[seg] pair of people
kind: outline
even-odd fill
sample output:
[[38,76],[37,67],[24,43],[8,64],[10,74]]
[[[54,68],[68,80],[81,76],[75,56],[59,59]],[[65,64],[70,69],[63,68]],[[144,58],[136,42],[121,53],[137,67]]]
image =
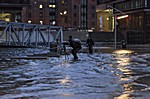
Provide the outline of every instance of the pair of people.
[[[68,39],[70,47],[72,47],[72,48],[71,52],[74,58],[74,60],[77,60],[78,58],[77,53],[81,48],[81,41],[78,39],[73,39],[72,36],[69,36],[69,41]],[[92,54],[93,53],[93,49],[94,43],[93,39],[92,39],[89,37],[86,42],[87,46],[88,44],[89,49],[89,53]]]

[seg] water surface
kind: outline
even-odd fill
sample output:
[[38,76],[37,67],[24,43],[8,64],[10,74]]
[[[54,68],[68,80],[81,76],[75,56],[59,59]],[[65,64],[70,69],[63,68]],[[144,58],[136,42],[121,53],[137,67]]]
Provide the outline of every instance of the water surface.
[[[0,66],[0,99],[23,98],[32,98],[63,99],[110,99],[114,98],[121,99],[135,98],[144,99],[148,99],[150,91],[150,54],[148,53],[139,54],[133,53],[98,53],[90,55],[88,54],[78,53],[80,61],[72,61],[72,56],[70,55],[66,56],[62,56],[59,58],[52,57],[47,60],[18,60],[14,61],[8,60],[4,60],[3,61],[1,57]],[[5,56],[11,55],[11,52],[7,55],[5,50]],[[17,52],[17,54],[22,55],[22,53]],[[24,56],[26,53],[24,49]],[[36,51],[37,53],[42,51]]]

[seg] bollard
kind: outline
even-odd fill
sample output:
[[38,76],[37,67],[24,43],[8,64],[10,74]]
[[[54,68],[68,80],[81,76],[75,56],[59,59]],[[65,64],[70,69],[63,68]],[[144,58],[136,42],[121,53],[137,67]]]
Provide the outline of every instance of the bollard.
[[121,45],[122,43],[122,49],[126,49],[126,44],[127,44],[125,40],[122,40]]

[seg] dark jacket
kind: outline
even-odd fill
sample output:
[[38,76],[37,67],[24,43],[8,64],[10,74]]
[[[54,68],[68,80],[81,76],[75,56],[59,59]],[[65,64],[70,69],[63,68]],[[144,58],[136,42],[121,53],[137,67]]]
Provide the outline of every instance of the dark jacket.
[[88,38],[86,42],[86,44],[88,44],[90,46],[94,46],[94,42],[93,39],[89,38]]
[[79,42],[77,42],[73,40],[68,40],[70,44],[70,45],[73,49],[80,48],[81,48],[81,43]]

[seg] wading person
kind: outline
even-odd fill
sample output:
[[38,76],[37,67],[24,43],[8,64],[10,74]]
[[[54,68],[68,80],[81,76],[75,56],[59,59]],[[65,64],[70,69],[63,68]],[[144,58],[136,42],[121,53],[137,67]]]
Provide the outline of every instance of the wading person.
[[93,49],[94,43],[93,39],[90,37],[89,36],[86,42],[86,43],[88,47],[90,55],[91,54],[93,53]]
[[72,36],[69,36],[69,41],[68,39],[70,47],[72,47],[72,48],[71,52],[74,58],[74,60],[77,60],[78,58],[77,53],[81,48],[81,43],[79,39],[73,39]]

